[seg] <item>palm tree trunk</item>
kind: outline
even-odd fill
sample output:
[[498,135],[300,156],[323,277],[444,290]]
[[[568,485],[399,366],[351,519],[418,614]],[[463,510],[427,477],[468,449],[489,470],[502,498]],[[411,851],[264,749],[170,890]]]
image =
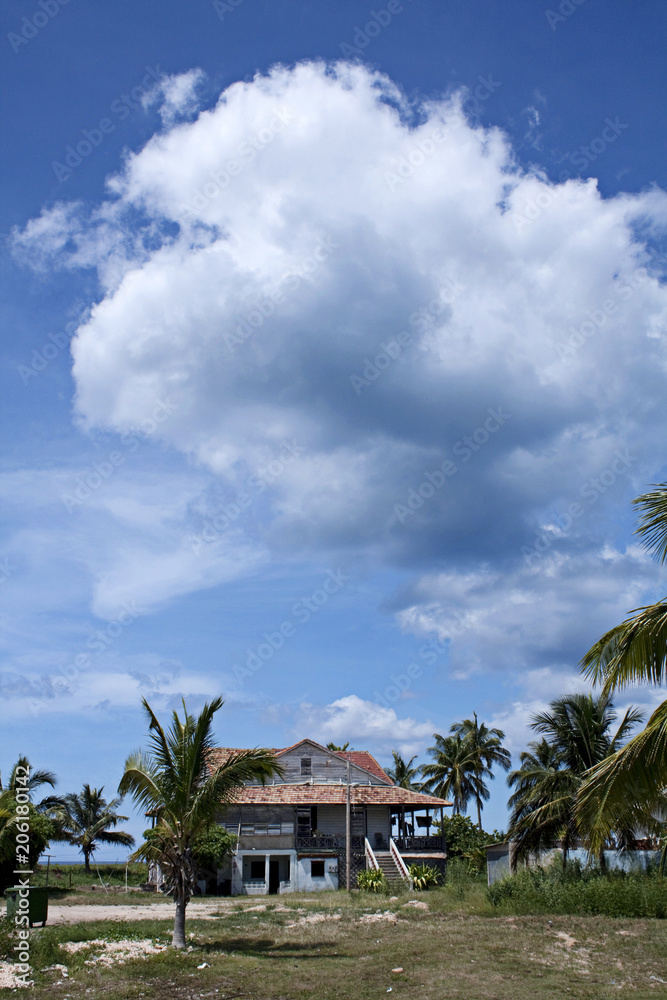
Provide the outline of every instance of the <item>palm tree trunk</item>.
[[176,895],[176,907],[174,928],[172,938],[172,946],[179,949],[184,949],[186,945],[185,932],[185,924],[186,906],[185,895],[182,889],[178,888]]
[[479,796],[476,796],[477,809],[478,817],[478,825],[480,832],[482,831],[481,808],[481,800]]
[[84,870],[86,875],[92,874],[89,862],[90,852],[84,850],[85,867]]
[[604,852],[604,843],[599,851],[599,861],[601,872],[606,872],[606,862]]

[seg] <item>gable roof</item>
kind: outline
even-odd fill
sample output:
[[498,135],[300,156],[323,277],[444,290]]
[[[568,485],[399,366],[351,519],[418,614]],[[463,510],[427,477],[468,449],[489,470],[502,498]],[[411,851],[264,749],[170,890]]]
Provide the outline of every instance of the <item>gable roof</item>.
[[[393,782],[376,760],[368,751],[333,751],[311,739],[302,739],[288,747],[280,749],[272,748],[271,752],[279,757],[306,744],[314,747],[328,754],[347,760],[354,766],[366,772],[387,785],[393,786]],[[240,748],[219,747],[212,750],[209,754],[209,761],[212,767],[218,767],[236,753],[247,752]]]

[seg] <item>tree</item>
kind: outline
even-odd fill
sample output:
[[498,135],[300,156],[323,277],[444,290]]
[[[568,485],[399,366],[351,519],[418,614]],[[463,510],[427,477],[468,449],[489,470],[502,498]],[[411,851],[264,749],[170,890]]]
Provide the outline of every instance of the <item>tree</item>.
[[337,752],[342,752],[346,751],[350,748],[348,740],[343,746],[339,746],[332,742],[327,743],[327,749]]
[[[590,827],[592,849],[599,849],[610,829],[643,820],[650,827],[651,817],[665,812],[667,780],[667,700],[654,711],[645,727],[612,756],[598,763],[587,776],[579,797],[578,816]],[[667,597],[660,601],[634,610],[629,618],[606,633],[590,648],[581,661],[582,672],[595,683],[603,683],[603,693],[609,694],[632,683],[664,684],[667,680]],[[663,565],[667,558],[667,482],[632,501],[639,511],[639,520],[636,532],[641,538],[644,546]]]
[[28,867],[32,870],[51,839],[55,839],[56,827],[53,821],[53,811],[62,801],[56,796],[48,796],[37,803],[33,802],[34,791],[45,785],[55,786],[57,780],[54,772],[32,768],[27,757],[19,756],[5,785],[0,778],[0,891],[14,882],[14,870],[16,866],[16,849],[15,830],[17,818],[17,793],[21,792],[28,796],[29,802],[25,803],[23,794],[21,804],[28,807],[27,821],[29,829],[27,849]]
[[476,762],[468,744],[458,735],[444,737],[438,734],[433,734],[435,744],[426,751],[434,758],[433,763],[422,765],[421,774],[425,779],[421,789],[444,799],[452,798],[453,810],[455,816],[466,810],[470,798],[474,797],[477,787],[477,781],[475,767]]
[[[539,849],[561,843],[564,863],[568,852],[579,839],[590,842],[590,830],[576,818],[576,801],[586,773],[590,768],[616,751],[642,717],[640,712],[629,708],[612,738],[610,730],[617,717],[610,700],[605,694],[596,699],[590,694],[574,694],[561,697],[551,702],[549,711],[536,714],[529,726],[543,737],[529,744],[529,749],[521,754],[520,767],[508,776],[508,784],[516,789],[508,802],[511,811],[509,837],[513,842],[511,863],[514,868],[518,860]],[[604,864],[604,856],[600,851],[600,861]]]
[[119,787],[119,794],[130,793],[138,806],[155,814],[156,823],[151,836],[135,853],[135,858],[159,861],[165,874],[168,890],[174,897],[176,908],[172,945],[178,948],[185,948],[185,922],[186,908],[195,886],[197,871],[194,849],[196,838],[211,826],[224,804],[233,801],[235,792],[248,781],[260,781],[263,785],[273,774],[283,774],[273,753],[265,749],[248,750],[233,754],[214,768],[209,763],[213,748],[212,718],[224,702],[219,697],[204,706],[197,718],[189,714],[183,701],[183,719],[174,711],[170,728],[165,732],[145,698],[142,703],[148,718],[150,750],[145,754],[139,751],[128,757]]
[[472,756],[475,776],[473,795],[476,801],[479,831],[482,831],[482,800],[488,800],[489,792],[485,782],[485,778],[493,779],[492,767],[497,764],[507,771],[511,764],[511,754],[502,744],[506,734],[498,728],[488,728],[485,723],[479,723],[475,712],[472,719],[466,719],[451,726],[450,732],[462,738]]
[[421,784],[415,781],[421,771],[421,767],[412,767],[413,762],[418,758],[415,754],[407,763],[397,751],[392,750],[392,754],[394,766],[386,770],[387,774],[397,786],[407,789],[421,789]]
[[100,843],[113,844],[129,847],[134,846],[134,838],[127,832],[114,830],[119,822],[126,821],[129,817],[116,813],[122,799],[118,798],[108,803],[102,795],[104,789],[91,788],[89,784],[84,784],[81,794],[71,793],[63,797],[61,806],[56,810],[55,816],[58,828],[55,839],[63,841],[78,847],[84,856],[86,874],[91,874],[90,859]]

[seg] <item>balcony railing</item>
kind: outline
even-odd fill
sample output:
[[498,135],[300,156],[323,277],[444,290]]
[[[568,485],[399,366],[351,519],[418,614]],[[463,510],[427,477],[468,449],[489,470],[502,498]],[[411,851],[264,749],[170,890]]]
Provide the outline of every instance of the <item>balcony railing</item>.
[[445,851],[445,841],[443,836],[410,836],[408,837],[395,837],[394,840],[399,851],[425,851],[430,850]]
[[[321,835],[314,836],[305,836],[297,835],[295,838],[295,845],[296,849],[305,850],[318,850],[322,849],[339,850],[345,850],[346,844],[346,839],[344,835]],[[351,836],[351,849],[364,851],[364,837]]]

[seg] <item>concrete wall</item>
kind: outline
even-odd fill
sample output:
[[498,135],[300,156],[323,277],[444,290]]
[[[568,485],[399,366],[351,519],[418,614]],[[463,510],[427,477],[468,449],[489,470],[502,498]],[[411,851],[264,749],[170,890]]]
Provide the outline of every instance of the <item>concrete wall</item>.
[[[605,861],[608,868],[632,871],[644,870],[658,859],[659,851],[643,851],[621,852],[611,850],[604,852]],[[487,877],[489,885],[510,874],[509,854],[510,848],[509,843],[494,846],[487,848]],[[545,867],[562,858],[562,853],[560,849],[556,848],[543,851],[531,858],[529,863],[532,867],[539,865]],[[568,851],[568,860],[578,860],[585,866],[588,862],[588,855],[586,849],[580,848]]]
[[[338,857],[319,858],[299,857],[297,863],[297,891],[314,891],[338,889],[339,885],[338,876]],[[324,861],[324,877],[312,877],[312,861]]]

